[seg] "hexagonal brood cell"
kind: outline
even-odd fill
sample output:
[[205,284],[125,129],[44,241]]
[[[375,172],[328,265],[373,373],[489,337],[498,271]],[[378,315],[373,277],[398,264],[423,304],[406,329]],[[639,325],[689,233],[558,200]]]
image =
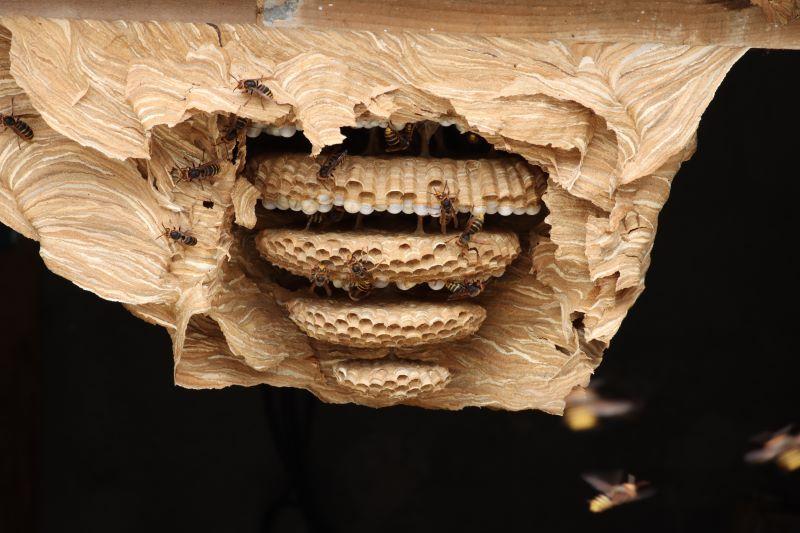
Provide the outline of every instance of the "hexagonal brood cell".
[[444,388],[450,379],[450,373],[447,368],[431,363],[409,360],[383,359],[374,361],[364,360],[347,360],[334,364],[331,370],[334,378],[340,385],[360,392],[366,395],[400,400],[414,397],[424,393],[429,393]]
[[357,156],[347,157],[334,172],[334,184],[329,188],[317,181],[320,163],[305,155],[295,154],[274,155],[270,154],[254,162],[251,172],[255,183],[262,193],[264,207],[271,209],[290,209],[308,214],[330,211],[333,206],[343,206],[347,212],[368,214],[374,211],[439,216],[439,203],[432,192],[442,190],[446,183],[450,193],[456,196],[458,211],[479,214],[537,214],[541,207],[539,192],[545,181],[544,173],[537,167],[529,165],[519,158],[510,157],[476,160],[461,160],[442,158],[402,157],[373,157]]
[[393,282],[403,289],[427,282],[440,289],[446,281],[500,276],[521,251],[517,234],[509,231],[485,231],[476,236],[471,244],[477,251],[464,252],[456,243],[456,235],[425,235],[386,232],[373,230],[312,232],[294,229],[265,229],[256,238],[256,247],[268,261],[297,275],[310,277],[315,268],[322,264],[327,265],[333,279],[339,285],[345,283],[348,275],[346,263],[354,252],[365,251],[376,267],[372,272],[377,288]]
[[402,348],[461,339],[476,332],[486,317],[485,309],[475,304],[463,302],[377,301],[356,302],[311,298],[296,298],[289,301],[287,306],[291,320],[310,337],[333,344],[339,344],[357,348]]

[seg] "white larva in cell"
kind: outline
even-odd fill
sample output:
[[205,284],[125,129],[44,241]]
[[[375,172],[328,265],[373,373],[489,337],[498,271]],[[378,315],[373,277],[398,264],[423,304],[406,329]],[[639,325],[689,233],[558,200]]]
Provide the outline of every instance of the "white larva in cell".
[[358,213],[360,209],[361,205],[358,201],[352,200],[348,200],[344,202],[343,206],[346,212],[353,214]]
[[428,207],[429,206],[423,205],[414,205],[413,208],[413,213],[418,215],[421,216],[427,216],[432,213],[431,212]]
[[288,137],[286,138],[293,136],[296,132],[296,130],[295,126],[291,125],[287,125],[280,128],[279,132],[282,137]]
[[513,210],[512,206],[508,205],[500,205],[497,211],[500,215],[504,216],[508,216],[512,214]]
[[312,200],[307,199],[302,201],[301,205],[303,213],[310,215],[316,213],[318,210],[319,204],[318,204]]
[[399,214],[403,209],[403,204],[401,203],[390,203],[387,208],[387,211],[391,214]]

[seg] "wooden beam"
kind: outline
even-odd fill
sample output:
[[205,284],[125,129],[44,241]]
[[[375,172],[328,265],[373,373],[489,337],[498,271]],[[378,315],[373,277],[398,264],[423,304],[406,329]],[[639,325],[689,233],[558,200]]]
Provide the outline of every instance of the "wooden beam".
[[116,1],[96,0],[0,0],[0,16],[38,16],[52,18],[110,20],[133,20],[144,21],[149,20],[187,22],[204,22],[242,24],[256,22],[258,9],[256,0],[120,0]]
[[767,17],[763,9],[744,0],[494,0],[135,0],[116,2],[97,0],[3,0],[0,4],[0,16],[32,15],[55,18],[146,20],[226,23],[239,24],[259,21],[270,27],[337,30],[404,31],[425,32],[591,42],[655,42],[671,44],[712,44],[769,48],[800,49],[800,18],[783,25],[773,16]]
[[800,49],[800,20],[794,20],[785,25],[768,21],[762,9],[742,0],[610,0],[600,1],[578,0],[461,0],[455,2],[446,0],[290,0],[274,2],[267,0],[263,13],[264,24],[280,27],[327,29],[345,29],[398,32],[407,31],[470,34],[486,36],[522,37],[545,40],[556,39],[589,42],[656,42],[672,44],[713,44],[770,48]]

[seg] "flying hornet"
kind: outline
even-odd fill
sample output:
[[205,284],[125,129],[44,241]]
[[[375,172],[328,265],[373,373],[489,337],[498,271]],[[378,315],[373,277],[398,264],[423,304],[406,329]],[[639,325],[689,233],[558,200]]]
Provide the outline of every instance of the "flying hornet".
[[800,434],[794,435],[791,432],[793,426],[789,425],[770,435],[756,437],[753,439],[763,443],[761,448],[748,452],[745,456],[745,461],[752,463],[762,463],[773,461],[782,469],[789,472],[795,471],[800,468]]
[[[600,493],[589,501],[589,510],[593,513],[598,513],[606,511],[614,507],[652,496],[656,492],[652,489],[640,490],[641,488],[650,485],[645,481],[636,481],[634,476],[628,474],[626,482],[612,482],[597,475],[593,474],[585,474],[582,476],[585,481]],[[621,478],[620,472],[615,475],[617,479]]]
[[635,410],[635,402],[628,400],[603,398],[592,384],[587,388],[576,388],[567,396],[564,414],[564,421],[571,430],[580,431],[596,428],[601,418],[614,418],[623,416]]

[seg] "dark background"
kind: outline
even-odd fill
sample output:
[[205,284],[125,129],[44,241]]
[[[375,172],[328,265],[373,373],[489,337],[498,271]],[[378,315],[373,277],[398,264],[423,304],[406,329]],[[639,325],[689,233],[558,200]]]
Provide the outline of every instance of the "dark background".
[[[511,413],[477,409],[445,413],[404,407],[379,410],[322,404],[306,392],[262,387],[207,391],[182,390],[173,386],[169,337],[164,330],[136,319],[117,304],[104,301],[43,269],[36,244],[3,229],[0,251],[0,488],[0,531],[91,532],[192,531],[196,532],[327,531],[366,532],[479,531],[574,531],[581,527],[603,532],[800,532],[800,471],[789,475],[771,465],[749,466],[741,461],[752,435],[798,421],[798,271],[800,86],[791,74],[800,72],[800,53],[751,51],[731,70],[701,121],[698,153],[681,169],[661,218],[646,290],[622,326],[597,373],[618,394],[640,399],[645,405],[638,417],[579,434],[568,431],[559,418],[536,412]],[[586,509],[592,490],[579,477],[583,471],[619,468],[629,470],[658,487],[657,496],[595,516]]]

